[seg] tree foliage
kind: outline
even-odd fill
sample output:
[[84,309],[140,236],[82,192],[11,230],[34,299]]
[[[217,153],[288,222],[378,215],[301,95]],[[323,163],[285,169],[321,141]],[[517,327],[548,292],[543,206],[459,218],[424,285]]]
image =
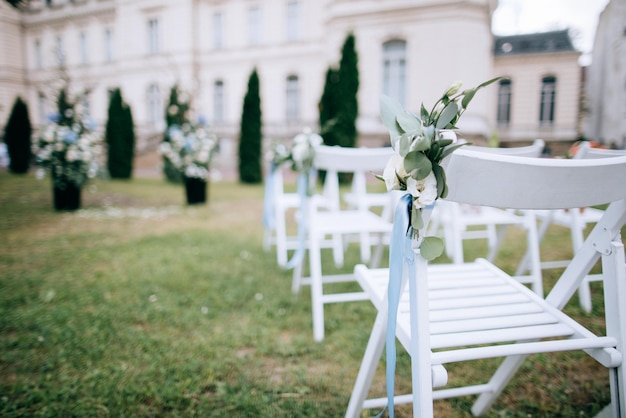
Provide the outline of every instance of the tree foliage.
[[334,130],[337,116],[340,98],[338,94],[339,74],[338,70],[330,66],[326,72],[324,88],[319,104],[319,116],[320,132],[325,144],[331,146],[340,144]]
[[358,115],[358,106],[357,97],[359,85],[358,58],[355,47],[355,36],[350,33],[346,38],[342,47],[341,58],[338,68],[329,67],[326,73],[324,89],[319,105],[319,111],[320,131],[326,145],[338,145],[346,147],[352,147],[356,146],[357,136],[356,122]]
[[255,67],[250,76],[248,82],[248,88],[244,99],[240,127],[239,156],[239,173],[240,181],[244,183],[258,183],[262,182],[262,165],[261,161],[262,149],[262,125],[261,102],[259,88],[259,80],[257,71]]
[[338,72],[339,72],[338,94],[341,99],[339,105],[336,130],[338,131],[339,141],[339,145],[346,147],[353,147],[356,145],[357,137],[356,121],[358,116],[358,98],[357,98],[359,86],[358,59],[355,47],[355,37],[351,32],[347,36],[342,48],[342,54]]
[[16,174],[23,174],[27,172],[29,168],[32,156],[31,145],[31,140],[32,128],[29,118],[27,104],[19,97],[17,97],[12,108],[9,118],[5,126],[4,139],[6,143],[10,161],[9,170]]
[[123,100],[120,88],[116,88],[111,96],[108,109],[108,116],[105,135],[107,144],[107,167],[111,178],[128,179],[132,177],[133,162],[135,145],[135,139],[134,126],[131,108]]

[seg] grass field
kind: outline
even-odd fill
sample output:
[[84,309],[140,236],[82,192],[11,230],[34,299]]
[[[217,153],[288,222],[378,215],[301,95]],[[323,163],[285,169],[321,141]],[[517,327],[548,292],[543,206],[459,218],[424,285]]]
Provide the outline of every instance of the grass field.
[[[226,182],[210,184],[208,205],[185,207],[182,188],[157,179],[135,179],[131,181],[94,181],[83,190],[83,209],[73,213],[53,212],[49,179],[38,181],[33,175],[17,176],[0,172],[0,417],[77,417],[341,417],[344,413],[375,315],[375,310],[367,301],[332,305],[326,308],[326,339],[320,343],[313,342],[309,288],[296,295],[291,294],[291,272],[277,268],[274,253],[262,250],[262,187]],[[533,356],[489,413],[494,417],[591,417],[609,402],[608,375],[596,362],[578,353]],[[596,331],[603,328],[601,284],[593,284],[594,312],[586,316],[573,298],[567,311]],[[460,382],[488,376],[496,363],[487,360],[476,365],[457,364],[449,370],[452,382]],[[468,417],[472,398],[436,402],[436,415],[443,417]],[[553,229],[549,237],[546,258],[567,255],[570,248],[566,230]],[[522,249],[518,234],[507,235],[506,249],[498,259],[504,269],[513,270]],[[399,347],[397,387],[400,391],[410,388],[409,358]],[[384,396],[384,366],[381,362],[372,393]],[[357,251],[349,250],[346,272],[356,262]],[[410,416],[410,407],[397,408],[397,416]],[[473,255],[484,254],[485,249],[478,244],[470,250]],[[546,274],[546,289],[554,281],[554,273]]]

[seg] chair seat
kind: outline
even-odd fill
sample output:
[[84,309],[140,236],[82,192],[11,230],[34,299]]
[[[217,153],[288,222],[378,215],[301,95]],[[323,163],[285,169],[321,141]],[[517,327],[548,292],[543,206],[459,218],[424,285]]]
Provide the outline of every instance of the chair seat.
[[[469,357],[476,359],[496,356],[504,356],[520,352],[529,353],[591,348],[614,347],[616,343],[615,338],[597,337],[526,287],[484,259],[479,259],[473,262],[453,265],[442,265],[432,264],[428,266],[428,276],[431,346],[433,350],[446,348],[525,341],[531,342],[535,348],[517,344],[486,347],[477,347],[432,354],[432,364],[436,365],[468,359],[468,351],[472,351]],[[388,282],[389,269],[370,269],[360,264],[355,270],[356,278],[378,310],[384,309]],[[397,337],[407,349],[410,345],[410,315],[408,285],[401,297],[397,319]],[[619,362],[620,355],[616,352],[607,356],[608,363]],[[547,338],[568,338],[568,340],[556,340],[537,342],[532,341]]]

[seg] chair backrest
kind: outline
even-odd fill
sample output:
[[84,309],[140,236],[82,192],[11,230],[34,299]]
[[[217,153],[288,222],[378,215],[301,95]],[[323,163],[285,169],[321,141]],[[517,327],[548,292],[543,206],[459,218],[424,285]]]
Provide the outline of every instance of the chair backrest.
[[526,146],[506,148],[498,147],[486,147],[482,146],[468,145],[466,149],[469,149],[473,151],[478,151],[490,153],[494,153],[502,155],[507,155],[525,157],[540,157],[542,154],[545,147],[545,142],[541,139],[537,139],[530,145]]
[[623,183],[626,176],[626,156],[593,160],[528,158],[473,151],[468,147],[453,152],[444,162],[448,185],[447,200],[478,205],[517,209],[560,209],[593,206],[626,199],[626,188]]
[[[316,147],[314,163],[314,167],[318,170],[322,170],[326,171],[323,194],[326,200],[330,202],[334,202],[338,209],[339,204],[339,186],[338,173],[354,173],[354,178],[352,192],[356,194],[356,199],[362,199],[366,192],[366,174],[381,174],[386,166],[390,158],[395,153],[391,147],[369,148],[353,148],[321,145]],[[361,209],[366,209],[366,205],[358,202],[357,206]]]
[[369,148],[355,148],[321,145],[316,148],[314,165],[317,169],[331,171],[350,173],[360,171],[366,172],[369,171],[382,173],[389,159],[395,153],[391,147]]
[[573,158],[576,159],[584,159],[605,158],[609,158],[618,156],[622,156],[626,155],[626,150],[618,150],[597,148],[593,148],[589,142],[582,142]]

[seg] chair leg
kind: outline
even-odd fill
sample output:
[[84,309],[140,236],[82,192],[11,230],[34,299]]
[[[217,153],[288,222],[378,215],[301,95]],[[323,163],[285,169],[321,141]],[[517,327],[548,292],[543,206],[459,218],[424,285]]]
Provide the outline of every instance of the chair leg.
[[387,318],[387,309],[381,309],[378,314],[374,323],[366,349],[353,389],[345,416],[347,418],[358,418],[372,383],[376,370],[378,364],[382,355],[385,344],[385,338]]
[[310,240],[309,261],[311,296],[313,323],[314,340],[318,342],[324,340],[324,313],[323,290],[323,286],[321,251],[318,239],[314,237]]
[[[624,246],[621,241],[613,241],[602,258],[602,266],[603,274],[614,279],[605,281],[604,291],[605,299],[605,311],[607,335],[617,338],[617,348],[622,354],[626,349],[626,307],[623,302],[626,298],[626,257],[624,253]],[[621,365],[610,370],[611,404],[613,416],[618,417],[626,416],[626,367],[623,360]]]

